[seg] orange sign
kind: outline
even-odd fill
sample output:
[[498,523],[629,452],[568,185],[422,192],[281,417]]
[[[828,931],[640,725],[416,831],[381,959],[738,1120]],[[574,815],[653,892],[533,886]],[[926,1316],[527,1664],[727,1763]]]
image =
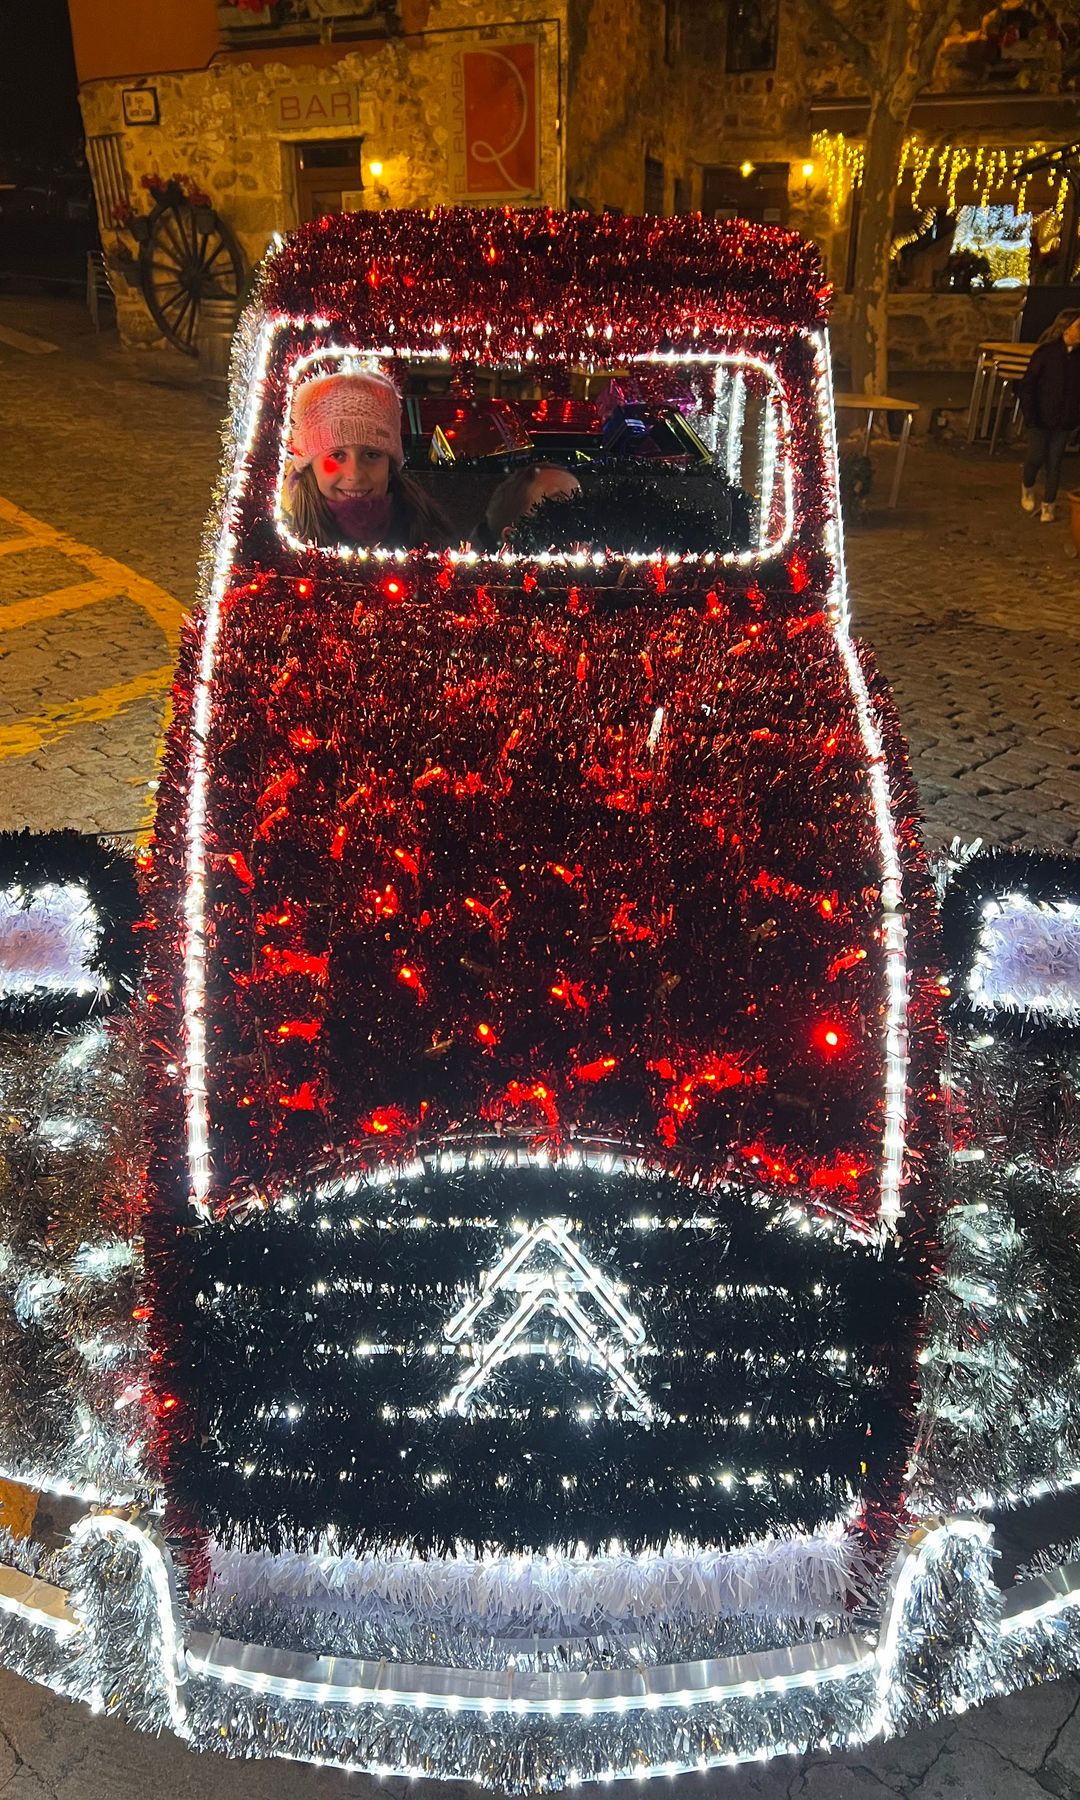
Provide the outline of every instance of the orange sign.
[[538,44],[534,41],[514,42],[492,41],[462,50],[454,59],[451,74],[450,186],[454,202],[467,203],[485,200],[524,200],[538,197],[540,178]]

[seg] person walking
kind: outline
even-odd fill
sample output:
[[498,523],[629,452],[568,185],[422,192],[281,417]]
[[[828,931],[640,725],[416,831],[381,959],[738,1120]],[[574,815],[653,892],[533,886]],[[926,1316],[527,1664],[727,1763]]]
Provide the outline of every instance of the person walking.
[[1044,482],[1039,522],[1052,523],[1056,517],[1056,497],[1065,448],[1070,435],[1080,426],[1080,310],[1063,310],[1038,342],[1019,387],[1019,399],[1027,434],[1021,489],[1021,507],[1030,514],[1036,510],[1035,484],[1041,468]]

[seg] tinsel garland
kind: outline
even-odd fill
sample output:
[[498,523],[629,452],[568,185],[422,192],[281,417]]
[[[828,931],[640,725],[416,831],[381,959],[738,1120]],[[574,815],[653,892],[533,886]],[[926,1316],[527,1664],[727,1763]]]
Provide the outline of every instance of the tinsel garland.
[[154,1486],[147,1455],[145,1312],[141,1303],[141,1191],[143,1158],[138,1025],[131,1015],[119,1015],[102,1025],[88,1023],[67,1032],[30,1030],[0,1037],[0,1084],[5,1098],[0,1125],[0,1469],[35,1486],[52,1486],[107,1499],[149,1494]]
[[168,1582],[168,1566],[144,1531],[105,1516],[84,1521],[76,1529],[69,1555],[69,1603],[80,1623],[78,1645],[83,1683],[100,1694],[102,1707],[123,1716],[139,1728],[157,1733],[167,1728],[186,1729],[178,1696],[177,1626],[182,1626],[183,1613]]
[[[201,1230],[192,1247],[195,1312],[188,1342],[198,1359],[203,1444],[175,1447],[170,1484],[223,1540],[247,1546],[315,1542],[331,1527],[342,1545],[408,1544],[420,1551],[501,1544],[512,1550],[581,1543],[595,1551],[615,1533],[633,1551],[670,1540],[734,1543],[781,1523],[812,1529],[845,1510],[849,1493],[897,1481],[908,1425],[896,1402],[897,1371],[906,1369],[917,1293],[894,1253],[796,1231],[771,1207],[731,1189],[705,1203],[695,1188],[669,1180],[493,1167],[313,1196]],[[442,1327],[496,1256],[508,1218],[530,1225],[554,1209],[571,1218],[575,1238],[614,1285],[639,1297],[650,1335],[635,1371],[657,1415],[649,1425],[609,1411],[607,1378],[582,1360],[556,1321],[544,1326],[550,1353],[507,1362],[495,1372],[474,1415],[462,1420],[441,1404],[455,1379],[459,1353],[438,1345]]]
[[764,1693],[689,1709],[607,1714],[598,1719],[516,1719],[504,1713],[490,1719],[476,1713],[384,1706],[341,1708],[230,1689],[225,1700],[219,1684],[191,1675],[184,1693],[192,1745],[236,1756],[268,1755],[340,1763],[355,1769],[473,1781],[499,1792],[519,1794],[553,1791],[618,1774],[670,1773],[782,1754],[799,1755],[824,1743],[841,1749],[860,1740],[860,1728],[874,1702],[874,1673],[837,1685],[825,1700],[822,1689],[808,1686],[791,1693]]
[[584,477],[579,494],[546,500],[519,520],[507,540],[511,549],[522,554],[536,554],[544,550],[569,551],[585,545],[590,551],[706,553],[748,549],[754,515],[750,496],[730,484],[714,470],[684,471],[665,482],[647,468],[621,466]]
[[1027,1560],[1018,1566],[1016,1578],[1018,1582],[1051,1573],[1063,1565],[1080,1561],[1080,1537],[1074,1537],[1066,1540],[1056,1541],[1038,1550]]
[[73,1657],[72,1640],[59,1639],[52,1629],[45,1625],[35,1626],[6,1611],[0,1610],[0,1666],[69,1699],[88,1701],[95,1697],[93,1688],[87,1688]]
[[243,1602],[223,1592],[194,1596],[192,1627],[243,1642],[319,1654],[421,1664],[433,1663],[441,1669],[505,1670],[511,1658],[515,1669],[541,1673],[672,1666],[704,1658],[725,1658],[825,1640],[848,1626],[843,1617],[810,1621],[757,1613],[712,1619],[642,1620],[635,1627],[598,1628],[579,1636],[488,1635],[483,1621],[458,1621],[448,1614],[411,1615],[398,1611],[357,1617],[344,1610],[292,1604],[277,1590],[260,1601]]
[[[587,1636],[605,1641],[610,1655],[626,1653],[639,1663],[674,1659],[646,1648],[647,1640],[679,1634],[682,1641],[743,1627],[749,1620],[766,1633],[781,1625],[794,1630],[839,1619],[866,1594],[868,1574],[851,1539],[837,1532],[817,1538],[793,1537],[749,1544],[739,1551],[683,1552],[648,1558],[624,1553],[590,1558],[416,1559],[401,1555],[360,1558],[337,1554],[327,1545],[314,1555],[245,1553],[210,1545],[210,1580],[198,1600],[202,1616],[213,1616],[226,1636],[247,1636],[230,1622],[244,1610],[276,1616],[279,1630],[326,1631],[328,1621],[379,1635],[383,1647],[364,1654],[400,1654],[401,1635],[451,1633],[460,1647],[467,1633],[488,1635],[482,1655],[514,1638],[525,1654],[531,1642],[564,1643]],[[474,1661],[478,1651],[465,1645],[465,1662]],[[693,1655],[728,1653],[699,1647]],[[328,1650],[327,1641],[305,1646]]]
[[[1080,1282],[1080,1195],[1074,1177],[1080,1161],[1080,1046],[1059,1018],[970,1008],[966,977],[980,945],[984,903],[1017,894],[1058,902],[1080,896],[1080,863],[1025,852],[989,851],[972,857],[962,853],[946,884],[943,912],[948,981],[954,1013],[945,1072],[949,1207],[942,1219],[944,1275],[927,1293],[927,1339],[916,1491],[927,1505],[957,1504],[987,1495],[1018,1495],[1043,1482],[1066,1479],[1080,1463],[1080,1357],[1077,1352]],[[1042,963],[1040,940],[1026,931],[1022,912],[1010,954],[1017,974],[1024,954]],[[1045,985],[1041,965],[1024,985],[1033,992]]]
[[15,1568],[35,1578],[57,1585],[63,1585],[66,1575],[63,1549],[49,1548],[32,1538],[19,1537],[5,1526],[0,1526],[0,1565]]
[[568,358],[588,362],[606,351],[619,360],[631,346],[661,352],[676,346],[702,350],[728,347],[734,330],[752,325],[767,333],[783,326],[820,325],[832,289],[824,278],[817,247],[795,233],[738,221],[705,221],[701,217],[633,218],[504,208],[359,213],[304,226],[270,254],[262,269],[261,304],[269,316],[312,308],[351,332],[363,323],[363,347],[433,345],[452,336],[463,360],[489,366],[494,358],[511,362],[539,354],[546,338]]
[[963,1710],[987,1697],[1000,1681],[1009,1658],[1000,1633],[1001,1596],[992,1579],[991,1533],[984,1527],[960,1522],[956,1528],[932,1530],[916,1561],[914,1577],[908,1585],[901,1571],[899,1586],[902,1596],[898,1629],[884,1641],[893,1651],[887,1679],[882,1681],[883,1723],[890,1736],[946,1714]]
[[246,1641],[329,1654],[468,1668],[532,1668],[550,1670],[638,1667],[737,1655],[820,1639],[844,1629],[850,1606],[865,1598],[869,1574],[852,1540],[836,1532],[825,1538],[794,1537],[751,1544],[736,1552],[669,1553],[661,1557],[487,1558],[482,1562],[383,1556],[360,1558],[335,1553],[328,1543],[313,1555],[245,1553],[210,1545],[208,1585],[193,1598],[192,1628]]

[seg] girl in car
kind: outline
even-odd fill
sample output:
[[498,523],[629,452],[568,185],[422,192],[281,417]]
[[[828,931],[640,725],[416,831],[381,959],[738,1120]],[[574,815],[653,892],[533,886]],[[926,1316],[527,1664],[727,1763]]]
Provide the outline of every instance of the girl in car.
[[293,533],[306,542],[327,546],[446,548],[452,540],[451,525],[442,511],[403,467],[400,396],[390,380],[378,372],[364,371],[318,376],[298,386],[294,395],[283,509]]

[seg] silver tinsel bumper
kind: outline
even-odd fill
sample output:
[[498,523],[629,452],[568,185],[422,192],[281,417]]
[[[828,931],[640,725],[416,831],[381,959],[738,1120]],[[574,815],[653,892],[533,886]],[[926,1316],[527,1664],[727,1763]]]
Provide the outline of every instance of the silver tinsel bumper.
[[592,1779],[659,1774],[858,1744],[965,1710],[992,1695],[1080,1668],[1080,1565],[1063,1565],[1002,1595],[991,1580],[992,1530],[979,1519],[953,1517],[918,1531],[901,1546],[891,1570],[879,1629],[739,1656],[649,1667],[547,1672],[428,1666],[267,1648],[189,1629],[166,1550],[152,1529],[106,1512],[82,1520],[59,1570],[65,1587],[8,1566],[0,1568],[0,1658],[7,1666],[149,1731],[172,1730],[196,1748],[238,1757],[285,1757],[386,1773],[465,1778],[511,1792],[551,1791]]

